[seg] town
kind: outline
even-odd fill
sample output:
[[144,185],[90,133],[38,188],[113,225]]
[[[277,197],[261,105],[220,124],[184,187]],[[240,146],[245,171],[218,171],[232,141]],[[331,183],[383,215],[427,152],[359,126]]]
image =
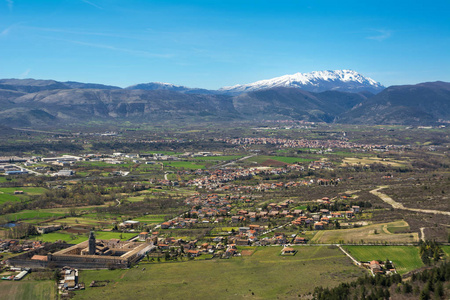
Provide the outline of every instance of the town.
[[[450,215],[445,195],[450,193],[448,182],[448,148],[444,145],[390,144],[347,141],[353,135],[361,137],[361,131],[348,128],[339,132],[321,127],[322,140],[259,137],[195,139],[195,135],[184,139],[132,139],[135,133],[51,135],[50,144],[60,145],[73,138],[76,145],[91,145],[87,148],[71,152],[63,149],[24,155],[16,151],[0,158],[0,249],[2,289],[10,289],[20,282],[47,282],[50,297],[71,297],[83,299],[107,292],[108,287],[119,286],[118,293],[126,293],[127,283],[119,279],[135,273],[146,278],[171,271],[178,280],[193,280],[189,268],[196,270],[219,281],[221,267],[248,275],[252,268],[243,269],[235,263],[252,264],[260,272],[268,271],[267,282],[274,279],[261,261],[270,260],[275,265],[287,262],[299,272],[306,266],[313,278],[320,281],[331,263],[340,275],[325,279],[326,284],[336,285],[363,276],[409,279],[417,271],[446,261],[450,252],[448,227]],[[314,286],[306,287],[290,278],[286,284],[296,285],[296,291],[286,289],[286,298],[314,292]],[[422,256],[421,246],[432,241],[435,252]],[[321,125],[293,127],[293,132],[309,132]],[[396,129],[401,135],[418,134],[421,129]],[[271,293],[267,288],[261,287],[249,293]],[[118,138],[121,142],[108,150],[105,146]],[[184,291],[192,295],[195,291],[184,286]],[[385,130],[383,134],[391,135],[393,131]],[[151,285],[157,294],[161,289]],[[367,136],[374,129],[367,128]]]

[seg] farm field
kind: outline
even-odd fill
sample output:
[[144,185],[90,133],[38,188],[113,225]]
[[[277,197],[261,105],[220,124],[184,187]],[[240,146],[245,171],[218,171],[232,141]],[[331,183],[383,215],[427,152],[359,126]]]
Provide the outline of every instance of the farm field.
[[[76,244],[84,241],[88,239],[88,235],[86,234],[77,235],[62,231],[58,231],[60,232],[56,232],[48,233],[43,235],[37,236],[33,239],[48,242],[55,242],[61,240],[71,244]],[[95,233],[96,239],[118,239],[122,236],[121,240],[126,240],[131,238],[137,235],[136,233],[130,233],[108,232],[96,231]]]
[[205,169],[205,165],[198,163],[190,161],[172,161],[170,162],[164,162],[164,167],[178,168],[191,169]]
[[311,241],[311,243],[321,243],[325,244],[332,243],[359,243],[362,241],[365,243],[372,243],[376,242],[383,243],[408,243],[419,242],[418,233],[399,233],[395,234],[390,232],[389,228],[397,230],[399,228],[407,228],[408,224],[404,221],[398,221],[394,222],[374,224],[358,228],[334,230],[328,230],[318,231],[317,233]]
[[114,222],[111,220],[107,220],[103,219],[101,220],[92,218],[84,217],[66,217],[68,218],[64,218],[53,221],[52,223],[61,224],[72,226],[81,225],[90,226],[94,227],[95,226],[108,226],[112,224]]
[[[43,188],[31,187],[14,187],[12,188],[0,188],[0,205],[6,202],[12,202],[24,200],[28,198],[27,195],[36,195],[44,193],[47,190]],[[14,195],[14,192],[19,190],[24,192],[26,194]]]
[[34,220],[34,221],[38,220],[40,221],[52,218],[61,217],[65,216],[67,214],[60,212],[48,212],[44,210],[40,211],[32,210],[25,210],[20,212],[3,215],[2,218],[3,218],[9,221],[30,220]]
[[55,282],[46,280],[47,281],[41,281],[29,280],[26,278],[21,281],[8,281],[0,280],[0,300],[20,300],[25,299],[42,300],[55,299],[56,295],[56,286]]
[[349,252],[356,260],[361,261],[381,260],[385,261],[387,259],[393,261],[394,265],[399,273],[403,274],[423,266],[423,262],[421,260],[419,255],[419,251],[418,247],[412,246],[343,246],[343,248]]
[[[280,256],[281,247],[259,247],[252,255],[227,259],[202,260],[186,262],[142,264],[138,267],[127,270],[119,270],[81,271],[80,280],[86,284],[86,290],[76,292],[75,299],[94,299],[98,297],[106,299],[143,299],[149,296],[156,299],[174,299],[178,298],[197,299],[252,298],[256,299],[273,298],[297,298],[299,294],[312,292],[317,282],[333,286],[340,282],[353,280],[357,276],[364,274],[364,270],[354,266],[346,256],[336,248],[322,247],[298,247],[298,253],[294,256]],[[92,280],[109,280],[114,281],[104,288],[92,288],[88,286]]]
[[209,161],[226,161],[239,159],[245,156],[241,155],[227,155],[225,156],[215,156],[197,157],[193,158],[194,160]]
[[405,161],[391,160],[385,160],[381,158],[375,157],[370,157],[358,158],[352,157],[348,157],[343,159],[343,164],[350,165],[355,165],[359,164],[364,165],[368,165],[376,163],[396,167],[400,167],[405,165],[406,163]]

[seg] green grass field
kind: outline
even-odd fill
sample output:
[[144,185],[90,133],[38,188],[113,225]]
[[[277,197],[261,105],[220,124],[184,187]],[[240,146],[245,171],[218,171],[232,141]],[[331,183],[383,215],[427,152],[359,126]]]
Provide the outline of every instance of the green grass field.
[[[88,236],[84,234],[80,235],[72,234],[64,232],[58,231],[60,232],[54,232],[34,237],[34,240],[38,240],[46,242],[55,242],[61,240],[71,244],[76,244],[84,241],[88,239]],[[118,239],[122,236],[121,240],[126,240],[131,238],[137,235],[137,233],[128,233],[108,232],[96,231],[95,233],[96,239]]]
[[194,160],[211,161],[224,161],[235,160],[244,157],[243,155],[229,155],[227,156],[213,156],[201,157],[197,157],[193,158]]
[[423,265],[419,255],[419,249],[414,246],[343,246],[356,260],[361,261],[381,260],[385,261],[387,259],[393,261],[394,265],[399,273],[403,274],[415,269],[422,267]]
[[205,165],[199,163],[188,161],[173,161],[169,162],[164,162],[164,166],[167,167],[175,168],[194,169],[205,169]]
[[10,221],[29,220],[37,219],[42,220],[51,219],[49,218],[65,216],[66,215],[65,213],[41,211],[25,210],[20,212],[5,215],[2,217]]
[[[159,299],[237,299],[250,298],[254,299],[287,298],[297,298],[301,294],[312,292],[315,286],[320,285],[334,286],[343,281],[352,281],[355,277],[363,275],[365,271],[353,265],[348,258],[336,248],[320,247],[298,247],[298,253],[294,256],[280,256],[281,247],[259,247],[252,255],[227,259],[200,260],[196,261],[142,264],[138,267],[125,270],[117,270],[81,271],[80,278],[87,285],[86,290],[76,292],[75,299],[94,299],[98,298],[109,299],[144,299],[148,298]],[[93,280],[109,280],[113,281],[103,288],[90,288],[89,283]]]
[[0,280],[0,300],[20,300],[24,299],[43,300],[55,299],[56,295],[56,283],[52,281],[46,280],[44,281],[28,280],[26,276],[23,280],[19,281],[8,281]]
[[418,242],[418,233],[403,233],[393,234],[387,229],[390,227],[395,229],[408,227],[408,223],[404,221],[397,221],[395,222],[374,224],[358,228],[334,230],[325,230],[319,231],[311,241],[314,243],[359,243],[362,241],[365,243],[372,243],[376,242],[381,243],[409,243]]
[[[20,201],[28,199],[28,195],[36,195],[44,193],[46,190],[45,188],[31,187],[15,187],[11,188],[0,188],[0,204],[2,204],[6,202],[13,202]],[[25,194],[15,195],[14,194],[15,191],[20,191],[18,190],[24,191]]]

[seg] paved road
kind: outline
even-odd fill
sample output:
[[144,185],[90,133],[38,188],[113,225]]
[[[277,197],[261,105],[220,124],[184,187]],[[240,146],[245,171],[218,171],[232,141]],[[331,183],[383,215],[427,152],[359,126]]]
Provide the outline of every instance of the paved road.
[[446,211],[433,210],[425,209],[409,208],[405,207],[402,203],[397,202],[387,195],[380,192],[378,191],[380,190],[389,187],[387,186],[381,186],[376,189],[375,189],[369,192],[378,197],[385,202],[389,204],[394,208],[399,209],[412,211],[417,212],[435,214],[439,214],[446,215],[450,216],[450,212]]

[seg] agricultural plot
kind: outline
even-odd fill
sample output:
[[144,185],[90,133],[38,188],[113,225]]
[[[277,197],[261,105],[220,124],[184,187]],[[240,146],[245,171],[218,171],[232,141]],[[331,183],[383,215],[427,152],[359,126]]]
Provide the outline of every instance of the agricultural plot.
[[190,161],[173,161],[169,162],[164,162],[164,167],[169,167],[177,169],[188,169],[186,170],[195,169],[205,169],[205,165],[203,164]]
[[[31,187],[16,187],[12,188],[0,188],[0,204],[2,204],[6,202],[14,202],[19,201],[26,200],[28,195],[36,195],[44,193],[47,190],[43,188]],[[21,194],[15,195],[14,192],[19,190],[24,192],[24,194]]]
[[0,300],[20,300],[25,299],[42,300],[55,299],[56,295],[56,285],[54,281],[44,280],[46,281],[41,281],[29,280],[26,278],[21,281],[0,281]]
[[[71,233],[64,231],[57,231],[59,232],[54,232],[38,236],[33,239],[45,242],[55,242],[60,240],[66,242],[70,244],[76,244],[88,240],[88,233],[81,234],[77,234]],[[136,233],[130,233],[110,232],[96,231],[95,233],[96,239],[117,239],[126,240],[131,238],[137,235]]]
[[390,233],[389,228],[394,231],[400,228],[408,228],[408,224],[404,221],[398,221],[396,222],[375,224],[351,229],[329,230],[318,231],[317,233],[311,241],[311,243],[322,243],[326,244],[331,243],[386,243],[412,243],[419,242],[418,233]]
[[54,223],[68,225],[68,226],[81,225],[95,227],[108,226],[113,224],[113,220],[103,219],[101,220],[92,218],[80,217],[66,217],[68,218],[58,219],[51,223]]
[[388,165],[394,167],[400,167],[405,165],[407,163],[404,161],[392,160],[388,160],[376,157],[370,157],[358,158],[352,157],[348,157],[344,159],[343,160],[343,165],[368,165],[376,163],[379,164]]
[[319,282],[323,285],[334,286],[343,281],[351,281],[356,277],[365,274],[363,270],[353,265],[345,255],[334,247],[296,247],[298,251],[297,255],[288,257],[280,255],[281,247],[259,247],[250,255],[228,259],[199,260],[187,262],[142,264],[145,268],[140,267],[127,270],[119,270],[81,271],[80,280],[86,283],[96,280],[111,280],[110,286],[103,288],[92,288],[88,287],[83,291],[77,291],[74,299],[94,299],[100,297],[106,299],[144,299],[150,297],[157,299],[175,299],[179,298],[194,299],[207,299],[250,298],[260,299],[281,297],[282,298],[297,298],[299,294],[304,294],[313,291],[315,285]]
[[412,246],[343,246],[344,249],[358,261],[365,261],[380,260],[385,261],[388,259],[393,262],[397,270],[401,274],[403,274],[423,266],[423,263],[420,258],[419,251],[418,247]]
[[194,160],[209,161],[226,161],[239,159],[245,156],[241,155],[228,155],[226,156],[213,156],[199,157],[195,157]]
[[62,217],[66,215],[65,213],[59,212],[48,212],[44,210],[41,211],[37,210],[25,210],[17,213],[7,214],[1,217],[9,221],[25,221],[29,223],[34,223],[34,221],[38,222],[49,219],[54,218]]

